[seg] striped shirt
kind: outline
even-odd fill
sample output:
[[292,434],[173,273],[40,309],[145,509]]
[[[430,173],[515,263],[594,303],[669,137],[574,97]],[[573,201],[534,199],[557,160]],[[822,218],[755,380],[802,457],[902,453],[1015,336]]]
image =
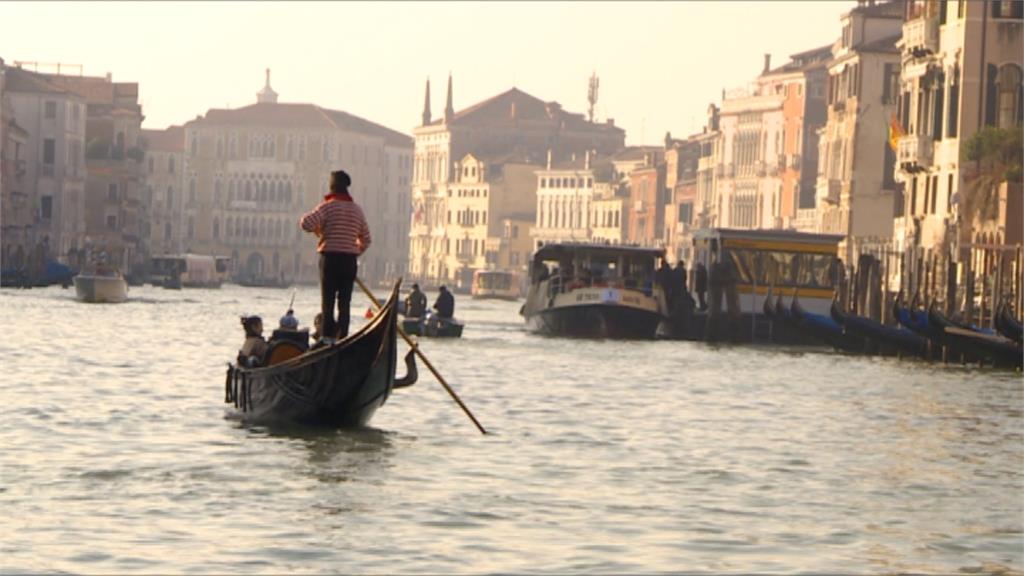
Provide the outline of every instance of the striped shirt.
[[302,217],[300,221],[301,228],[318,236],[317,252],[321,253],[330,252],[360,255],[368,248],[371,242],[370,232],[363,211],[347,194],[329,194],[316,208]]

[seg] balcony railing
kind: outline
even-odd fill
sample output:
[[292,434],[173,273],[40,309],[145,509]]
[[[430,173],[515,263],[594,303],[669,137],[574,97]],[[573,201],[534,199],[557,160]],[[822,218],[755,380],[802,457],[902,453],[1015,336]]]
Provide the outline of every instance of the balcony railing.
[[939,23],[937,17],[920,17],[907,22],[903,25],[903,38],[905,47],[915,56],[937,53],[939,42]]
[[933,155],[933,140],[930,136],[917,134],[915,135],[908,135],[900,138],[898,145],[898,161],[901,167],[908,171],[912,172],[923,170],[932,165]]

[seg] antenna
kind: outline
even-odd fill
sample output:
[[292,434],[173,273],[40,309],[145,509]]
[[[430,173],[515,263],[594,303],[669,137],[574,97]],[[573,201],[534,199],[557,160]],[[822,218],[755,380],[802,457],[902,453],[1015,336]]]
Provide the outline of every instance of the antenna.
[[588,91],[588,95],[587,99],[589,104],[588,109],[588,119],[591,124],[594,120],[594,107],[598,100],[599,86],[599,80],[595,70],[589,80]]

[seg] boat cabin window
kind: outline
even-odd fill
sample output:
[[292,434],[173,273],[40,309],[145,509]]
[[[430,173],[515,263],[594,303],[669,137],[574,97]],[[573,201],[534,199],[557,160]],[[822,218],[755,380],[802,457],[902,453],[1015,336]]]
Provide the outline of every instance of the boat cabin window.
[[829,254],[823,254],[777,251],[738,249],[729,249],[724,251],[726,257],[730,259],[736,271],[738,284],[755,284],[763,286],[818,288],[834,288],[837,269],[836,256]]

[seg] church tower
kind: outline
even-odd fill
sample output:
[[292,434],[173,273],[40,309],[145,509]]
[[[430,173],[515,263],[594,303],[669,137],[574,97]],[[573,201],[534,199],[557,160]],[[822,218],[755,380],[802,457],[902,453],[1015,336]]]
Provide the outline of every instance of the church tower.
[[257,99],[258,103],[277,103],[278,95],[271,87],[270,82],[270,69],[266,68],[266,75],[265,86],[261,91],[257,93]]

